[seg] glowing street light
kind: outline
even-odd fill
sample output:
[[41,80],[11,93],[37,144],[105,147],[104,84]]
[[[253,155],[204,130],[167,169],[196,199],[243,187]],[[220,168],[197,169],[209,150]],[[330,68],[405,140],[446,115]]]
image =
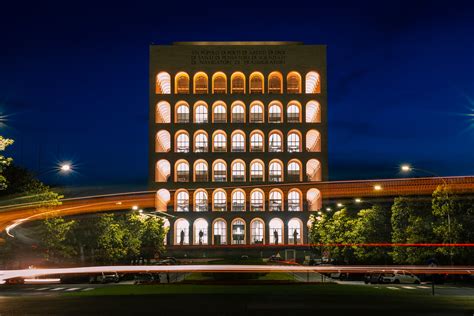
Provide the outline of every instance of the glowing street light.
[[356,198],[355,201],[355,203],[360,203],[363,201],[359,198]]
[[132,210],[136,211],[137,210],[140,208],[136,205],[134,205],[133,207],[132,205]]
[[412,171],[412,167],[410,165],[406,164],[405,164],[400,167],[401,171],[405,172],[409,172]]
[[380,185],[374,185],[374,190],[377,191],[381,191],[382,190],[382,186]]
[[341,203],[337,203],[337,207],[343,207],[343,204]]
[[60,166],[60,168],[61,172],[68,173],[73,170],[72,169],[71,164],[67,163],[62,163]]
[[330,212],[331,210],[332,212],[332,209],[328,207],[327,209],[326,207],[326,211]]

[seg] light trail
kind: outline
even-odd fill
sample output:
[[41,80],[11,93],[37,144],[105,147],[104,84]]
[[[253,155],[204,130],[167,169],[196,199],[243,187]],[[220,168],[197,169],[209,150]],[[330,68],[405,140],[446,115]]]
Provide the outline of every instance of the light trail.
[[335,273],[370,273],[374,272],[389,273],[393,273],[397,271],[407,271],[416,274],[462,274],[467,275],[474,274],[474,266],[462,266],[454,267],[450,266],[442,267],[410,266],[311,266],[289,265],[177,265],[173,266],[103,266],[85,267],[67,268],[35,269],[11,270],[0,271],[0,283],[13,278],[22,278],[29,279],[44,276],[59,275],[82,274],[119,273],[138,273],[142,272],[165,273],[203,273],[207,272],[222,273],[228,272],[245,273],[287,272],[300,273]]

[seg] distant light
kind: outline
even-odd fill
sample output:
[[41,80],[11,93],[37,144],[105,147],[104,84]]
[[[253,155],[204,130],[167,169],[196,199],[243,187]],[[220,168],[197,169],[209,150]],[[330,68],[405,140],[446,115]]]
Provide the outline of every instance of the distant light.
[[141,209],[137,212],[142,213],[143,213],[143,209]]
[[116,205],[122,205],[122,202],[116,202]]
[[379,191],[382,190],[382,186],[380,185],[374,185],[374,189],[375,191]]
[[327,212],[332,211],[332,209],[328,207],[327,209],[326,207],[326,211],[329,211]]
[[356,203],[360,203],[363,201],[359,198],[356,198],[355,201]]
[[339,207],[343,207],[343,204],[342,203],[338,203],[337,206]]
[[132,210],[138,210],[138,206],[137,205],[133,205],[135,206],[132,206]]
[[71,165],[67,163],[62,164],[60,166],[60,170],[64,172],[68,172],[71,171]]
[[401,171],[406,172],[408,172],[412,170],[411,166],[406,164],[401,166]]
[[322,212],[320,211],[317,212],[318,215],[322,215]]

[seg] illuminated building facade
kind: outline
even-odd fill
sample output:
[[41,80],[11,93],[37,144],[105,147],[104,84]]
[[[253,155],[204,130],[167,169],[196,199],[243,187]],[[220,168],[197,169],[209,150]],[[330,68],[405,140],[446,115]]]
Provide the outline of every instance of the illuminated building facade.
[[326,47],[289,42],[230,42],[216,43],[193,42],[168,45],[151,45],[150,50],[150,169],[149,184],[156,193],[156,210],[169,213],[169,236],[167,242],[169,248],[235,248],[244,247],[251,248],[276,247],[293,248],[307,243],[308,221],[310,214],[322,208],[322,197],[317,183],[327,179],[327,136]]

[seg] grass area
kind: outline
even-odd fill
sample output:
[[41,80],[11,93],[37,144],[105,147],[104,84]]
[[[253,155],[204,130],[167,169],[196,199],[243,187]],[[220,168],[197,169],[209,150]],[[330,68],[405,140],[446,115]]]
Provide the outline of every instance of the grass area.
[[269,272],[271,273],[267,273],[263,276],[261,276],[257,279],[259,280],[268,281],[276,280],[274,281],[294,281],[294,277],[288,273],[280,272]]

